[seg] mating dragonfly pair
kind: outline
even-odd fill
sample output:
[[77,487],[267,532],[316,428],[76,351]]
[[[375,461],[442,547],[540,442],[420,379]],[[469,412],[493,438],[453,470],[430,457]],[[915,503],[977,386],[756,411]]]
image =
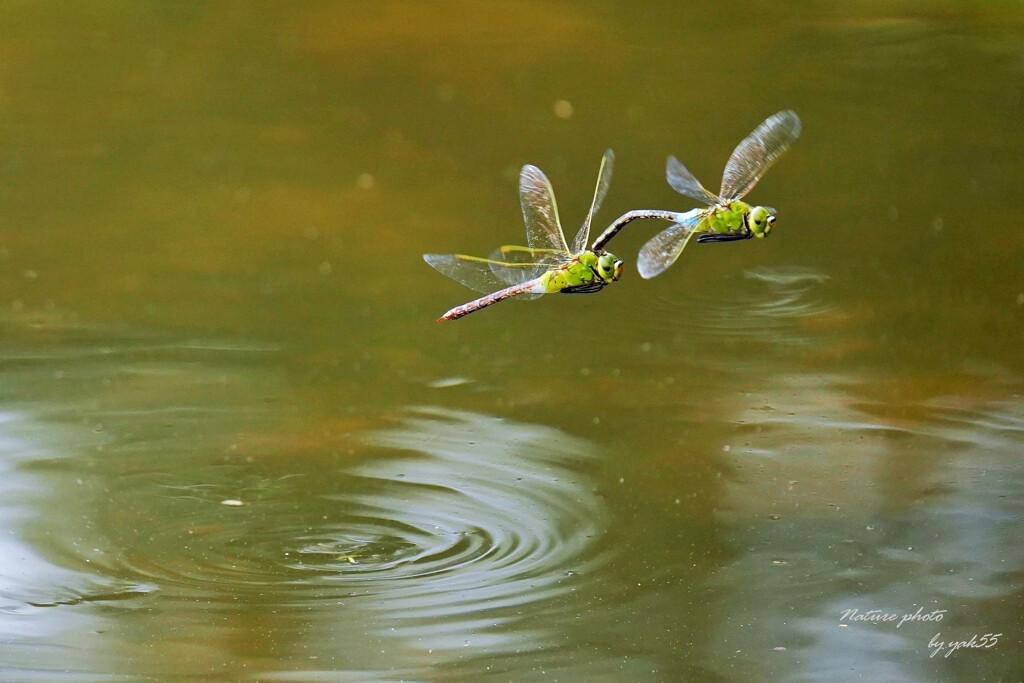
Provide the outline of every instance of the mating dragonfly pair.
[[659,210],[634,210],[620,216],[587,248],[592,221],[602,203],[610,185],[614,155],[609,149],[603,157],[591,206],[571,245],[567,243],[559,219],[553,191],[545,174],[535,166],[526,165],[520,175],[520,199],[526,225],[528,246],[502,246],[488,258],[454,254],[425,254],[424,260],[440,272],[486,296],[449,310],[437,321],[454,320],[511,297],[530,299],[552,293],[595,293],[620,278],[625,264],[603,248],[626,224],[639,219],[662,219],[673,224],[648,241],[639,252],[636,268],[643,278],[652,278],[671,266],[696,234],[698,242],[722,242],[768,236],[777,217],[773,208],[750,205],[741,201],[774,162],[799,136],[802,124],[796,113],[786,110],[769,117],[737,146],[726,165],[718,196],[707,190],[680,161],[670,155],[667,164],[667,180],[674,190],[706,206],[681,213]]

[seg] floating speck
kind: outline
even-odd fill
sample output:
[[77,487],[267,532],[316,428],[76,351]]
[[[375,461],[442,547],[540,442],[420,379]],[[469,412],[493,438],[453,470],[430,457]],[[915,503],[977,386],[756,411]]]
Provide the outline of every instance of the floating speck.
[[562,119],[568,119],[572,117],[574,110],[573,106],[568,100],[561,99],[556,101],[553,108],[556,116]]
[[221,505],[239,507],[244,505],[243,501],[236,499],[226,499],[221,501]]
[[464,385],[472,382],[473,380],[463,377],[451,377],[447,378],[443,378],[433,381],[428,384],[428,388],[446,388]]

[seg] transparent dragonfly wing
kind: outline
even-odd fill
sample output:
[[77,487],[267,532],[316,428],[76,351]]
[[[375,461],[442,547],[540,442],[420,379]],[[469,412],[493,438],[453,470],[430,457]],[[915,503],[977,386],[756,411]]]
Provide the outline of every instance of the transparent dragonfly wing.
[[520,173],[520,200],[527,233],[527,241],[530,247],[536,249],[552,249],[562,251],[569,251],[560,223],[553,190],[545,174],[537,166],[525,165]]
[[684,216],[683,220],[670,226],[648,241],[640,250],[637,260],[637,269],[642,278],[649,279],[655,277],[671,266],[679,257],[693,236],[697,233],[696,229],[700,222],[710,210],[694,211]]
[[728,201],[739,199],[746,195],[757,183],[770,166],[785,152],[800,135],[802,128],[801,119],[792,111],[784,110],[768,118],[737,146],[729,160],[724,171],[720,195],[723,200]]
[[527,247],[515,245],[505,245],[493,251],[490,257],[490,267],[495,276],[510,286],[540,277],[546,271],[560,266],[572,260],[572,256],[567,252],[551,249],[534,249]]
[[598,177],[591,205],[582,225],[576,235],[572,245],[572,254],[578,254],[588,249],[589,238],[593,217],[600,209],[610,186],[614,161],[614,152],[610,149],[605,151],[600,165]]
[[[480,293],[489,294],[537,277],[545,271],[546,267],[530,262],[511,262],[459,254],[425,254],[424,259],[429,265],[450,278]],[[517,298],[530,299],[538,297],[539,293],[526,292]]]
[[717,204],[721,202],[720,198],[707,190],[685,166],[675,156],[669,156],[666,165],[666,174],[668,182],[673,189],[683,195],[709,206]]

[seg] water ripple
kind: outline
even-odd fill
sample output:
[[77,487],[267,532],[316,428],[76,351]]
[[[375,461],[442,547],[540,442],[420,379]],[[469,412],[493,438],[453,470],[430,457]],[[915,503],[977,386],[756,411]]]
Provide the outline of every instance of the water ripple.
[[400,428],[377,433],[369,439],[373,445],[417,453],[412,456],[374,461],[355,471],[364,481],[358,490],[336,496],[349,507],[355,523],[344,533],[305,545],[305,554],[322,555],[324,549],[340,545],[344,552],[328,564],[335,569],[333,580],[387,597],[377,607],[401,615],[403,620],[423,620],[420,629],[460,614],[466,620],[557,596],[580,584],[578,576],[590,573],[601,560],[587,549],[604,528],[604,510],[576,466],[591,457],[590,445],[555,431],[467,413],[423,409]]
[[[132,572],[144,581],[201,591],[211,600],[240,591],[259,592],[269,586],[295,588],[288,600],[315,600],[359,594],[386,594],[391,605],[401,604],[406,616],[415,612],[437,616],[436,609],[460,603],[460,611],[512,605],[552,592],[571,574],[581,574],[593,561],[585,552],[604,527],[604,510],[577,466],[590,459],[591,446],[554,430],[468,413],[421,409],[396,428],[367,435],[366,446],[382,450],[382,455],[336,476],[330,484],[310,483],[307,475],[269,482],[234,501],[223,485],[161,486],[179,524],[161,533],[148,529],[147,549],[128,560]],[[318,522],[296,518],[289,510],[295,499],[313,486],[321,504],[314,509],[331,511]],[[186,552],[167,553],[154,547],[166,545],[169,535],[187,537]],[[132,491],[150,490],[149,483],[127,475],[120,483]],[[237,508],[219,505],[227,499],[240,504]]]
[[667,327],[676,328],[684,321],[687,335],[704,334],[733,340],[738,336],[762,336],[767,333],[786,337],[786,341],[792,341],[784,330],[797,319],[827,314],[833,307],[827,299],[823,289],[830,277],[813,269],[795,266],[780,267],[761,267],[744,271],[742,279],[729,277],[725,282],[724,291],[716,291],[712,295],[694,296],[692,288],[685,295],[659,299],[652,304],[657,310],[652,319]]

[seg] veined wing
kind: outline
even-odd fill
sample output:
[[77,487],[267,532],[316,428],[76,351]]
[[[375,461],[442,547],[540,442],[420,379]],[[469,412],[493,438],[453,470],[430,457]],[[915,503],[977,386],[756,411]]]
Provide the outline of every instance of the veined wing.
[[576,235],[572,245],[572,254],[579,254],[588,248],[590,231],[593,217],[599,210],[608,191],[612,175],[614,160],[614,152],[609,148],[603,155],[591,206],[580,229]]
[[569,251],[560,223],[553,191],[545,174],[537,166],[525,165],[520,173],[520,200],[527,233],[527,240],[530,247],[537,249],[549,249]]
[[682,220],[670,226],[648,241],[640,250],[637,261],[637,269],[642,278],[649,279],[655,277],[672,265],[678,258],[694,234],[697,234],[696,229],[700,222],[712,209],[706,210],[695,210],[684,215]]
[[545,271],[559,266],[572,260],[573,256],[567,252],[553,249],[536,249],[515,245],[504,245],[493,251],[490,257],[492,271],[497,277],[508,285],[514,285],[540,276]]
[[[480,293],[489,294],[505,288],[513,284],[518,284],[532,278],[523,276],[543,272],[546,268],[534,263],[515,263],[459,254],[424,254],[424,260],[435,269],[454,280]],[[534,298],[540,294],[524,293],[521,298]],[[503,272],[500,277],[496,272]]]
[[769,117],[736,147],[725,168],[720,194],[723,200],[729,201],[742,198],[752,189],[775,160],[784,153],[799,136],[802,129],[801,121],[793,111],[786,110]]
[[673,189],[683,195],[701,202],[706,205],[714,205],[721,202],[720,198],[707,190],[683,164],[675,156],[669,156],[666,165],[666,174],[668,182]]

